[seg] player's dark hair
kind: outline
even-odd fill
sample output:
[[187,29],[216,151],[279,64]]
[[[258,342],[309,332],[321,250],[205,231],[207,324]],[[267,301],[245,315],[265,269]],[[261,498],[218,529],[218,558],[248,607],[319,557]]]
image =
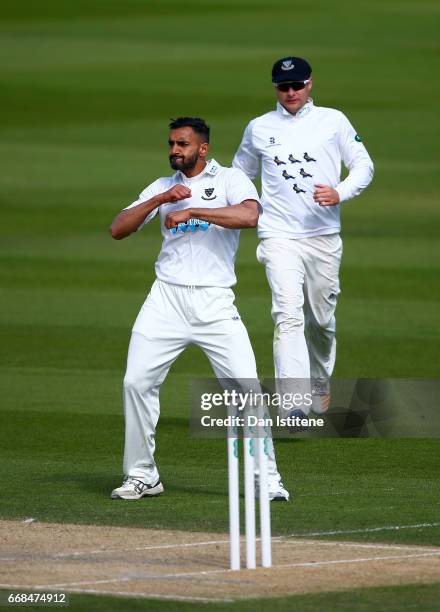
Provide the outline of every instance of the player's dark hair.
[[209,143],[210,129],[206,123],[204,119],[196,117],[179,117],[176,119],[170,119],[169,129],[176,129],[184,127],[191,127],[195,133],[199,134],[202,138],[204,142]]

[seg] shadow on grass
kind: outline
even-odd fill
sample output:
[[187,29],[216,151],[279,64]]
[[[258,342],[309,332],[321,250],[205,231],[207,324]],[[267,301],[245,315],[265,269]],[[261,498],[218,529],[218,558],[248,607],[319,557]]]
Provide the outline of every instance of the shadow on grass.
[[122,476],[113,474],[103,473],[57,473],[41,476],[38,480],[43,483],[52,483],[66,486],[70,488],[76,485],[82,491],[98,494],[104,494],[107,498],[113,489],[121,484],[122,480]]
[[[70,488],[76,485],[81,491],[103,495],[108,498],[111,491],[122,483],[123,475],[119,475],[104,473],[71,473],[60,473],[42,476],[37,479],[42,483],[53,483],[59,485],[63,485]],[[223,487],[214,487],[208,484],[204,485],[180,484],[180,483],[167,480],[164,484],[166,492],[185,495],[223,497],[227,494],[227,488],[226,481]]]

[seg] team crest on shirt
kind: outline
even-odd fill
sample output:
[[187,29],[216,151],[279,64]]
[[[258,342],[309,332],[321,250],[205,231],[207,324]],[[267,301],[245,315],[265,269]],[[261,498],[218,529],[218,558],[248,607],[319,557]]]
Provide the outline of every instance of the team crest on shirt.
[[204,190],[205,196],[201,196],[203,200],[212,200],[216,199],[217,196],[215,194],[212,198],[211,196],[212,196],[214,192],[214,188],[208,188]]

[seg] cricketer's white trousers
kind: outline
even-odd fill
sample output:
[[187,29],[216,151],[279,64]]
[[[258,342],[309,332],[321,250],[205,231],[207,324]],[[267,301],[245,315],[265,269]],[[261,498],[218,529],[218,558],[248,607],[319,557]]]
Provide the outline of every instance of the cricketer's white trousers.
[[[123,473],[138,478],[148,484],[157,483],[159,475],[154,458],[155,446],[155,434],[160,412],[159,390],[172,364],[190,343],[200,347],[208,357],[217,378],[258,380],[255,358],[246,329],[234,304],[235,295],[231,288],[211,287],[192,287],[175,285],[156,280],[134,323],[128,354],[127,368],[124,380],[125,443]],[[271,439],[269,453],[269,477],[279,477]]]
[[301,239],[273,238],[262,239],[257,249],[257,260],[265,265],[267,278],[272,292],[272,317],[275,325],[273,346],[275,371],[276,378],[303,379],[328,378],[332,376],[336,355],[336,332],[335,310],[340,289],[339,282],[339,271],[342,254],[342,241],[339,234],[333,234]]

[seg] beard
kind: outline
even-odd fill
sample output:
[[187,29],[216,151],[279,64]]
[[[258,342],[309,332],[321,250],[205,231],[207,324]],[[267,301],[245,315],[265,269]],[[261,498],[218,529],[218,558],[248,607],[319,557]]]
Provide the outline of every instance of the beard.
[[199,158],[198,152],[195,154],[186,158],[186,159],[179,157],[178,158],[170,156],[169,157],[170,164],[172,169],[177,170],[184,172],[190,170],[194,168]]

